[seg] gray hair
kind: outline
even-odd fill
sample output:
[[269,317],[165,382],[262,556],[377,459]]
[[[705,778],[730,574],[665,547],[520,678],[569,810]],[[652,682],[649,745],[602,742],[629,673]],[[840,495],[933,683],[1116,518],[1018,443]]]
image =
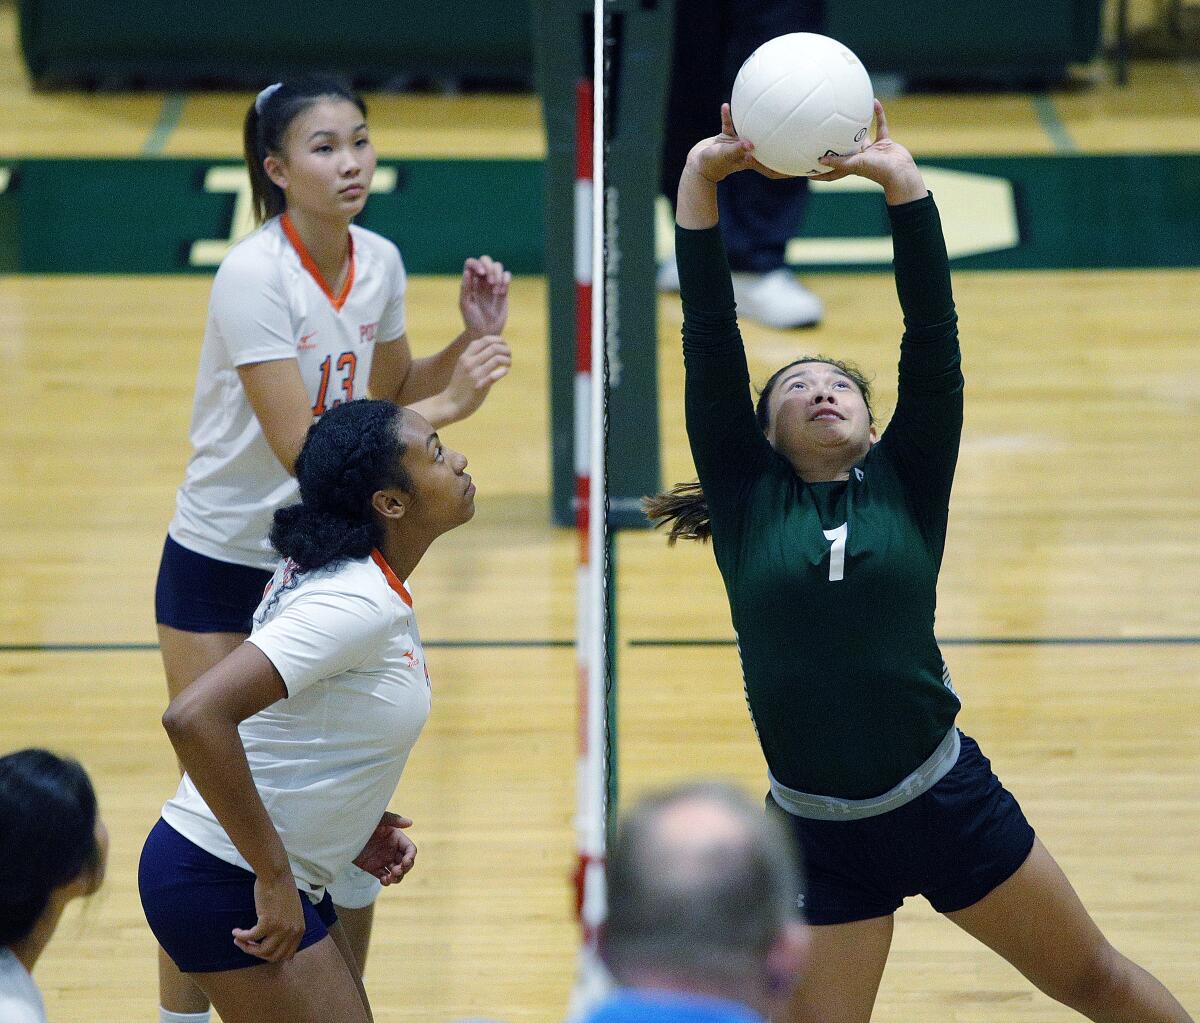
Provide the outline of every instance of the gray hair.
[[[617,981],[628,984],[632,973],[653,970],[680,978],[734,985],[761,968],[768,952],[790,922],[798,919],[801,870],[795,843],[782,822],[736,788],[721,783],[701,782],[675,788],[643,798],[624,816],[608,854],[608,916],[604,932],[603,955]],[[721,828],[682,830],[689,810],[711,812]]]

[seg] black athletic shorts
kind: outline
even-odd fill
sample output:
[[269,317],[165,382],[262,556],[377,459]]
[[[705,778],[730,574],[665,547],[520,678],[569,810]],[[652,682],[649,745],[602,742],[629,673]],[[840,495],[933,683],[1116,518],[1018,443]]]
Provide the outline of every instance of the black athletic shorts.
[[[255,874],[222,860],[189,841],[160,819],[147,837],[139,864],[139,891],[146,918],[158,942],[184,973],[222,971],[263,965],[264,960],[241,950],[233,941],[233,928],[252,929],[258,920],[254,896]],[[297,898],[305,918],[306,931],[297,950],[303,949],[323,939],[338,920],[328,892],[317,904],[297,889]]]
[[973,905],[1013,874],[1031,853],[1035,835],[1016,800],[1000,783],[975,741],[962,734],[960,755],[954,767],[927,792],[897,809],[873,817],[850,821],[828,821],[797,817],[782,810],[769,794],[766,805],[785,819],[800,845],[806,874],[801,906],[808,921],[816,925],[844,923],[893,914],[908,896],[923,895],[939,913],[952,912]]
[[272,576],[272,571],[221,561],[185,548],[168,536],[165,541],[156,584],[155,601],[157,623],[184,631],[202,633],[210,632],[251,633],[253,615]]

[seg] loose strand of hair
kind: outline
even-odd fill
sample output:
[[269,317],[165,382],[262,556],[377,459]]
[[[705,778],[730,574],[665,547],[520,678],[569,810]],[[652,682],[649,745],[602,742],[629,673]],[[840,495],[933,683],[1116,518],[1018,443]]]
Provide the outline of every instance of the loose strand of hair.
[[654,523],[656,529],[669,525],[667,540],[669,546],[674,546],[679,539],[707,542],[711,539],[711,515],[702,487],[698,481],[676,483],[668,492],[642,499],[643,511]]

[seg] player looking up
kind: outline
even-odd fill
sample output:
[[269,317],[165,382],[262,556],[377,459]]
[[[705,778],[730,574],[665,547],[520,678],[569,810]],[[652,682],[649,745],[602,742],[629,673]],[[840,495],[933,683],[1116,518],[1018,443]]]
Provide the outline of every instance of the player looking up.
[[922,894],[940,912],[1008,960],[1044,992],[1094,1020],[1186,1023],[1191,1018],[1160,982],[1111,947],[972,739],[954,726],[960,704],[933,633],[936,591],[962,423],[963,381],[947,254],[936,207],[909,152],[890,139],[882,106],[876,101],[877,138],[859,155],[826,158],[826,181],[859,174],[883,187],[892,228],[896,283],[904,318],[897,410],[882,435],[874,421],[865,380],[841,361],[803,358],[774,373],[754,407],[728,268],[717,224],[716,182],[756,164],[750,143],[735,134],[727,105],[722,108],[722,133],[694,145],[678,186],[676,243],[684,316],[685,403],[688,437],[700,480],[647,502],[652,517],[672,524],[671,537],[710,538],[727,591],[745,676],[746,696],[769,771],[769,805],[785,815],[800,843],[807,868],[806,918],[813,926],[812,964],[790,1007],[793,1022],[868,1023],[890,946],[894,912],[908,896]]
[[402,832],[411,822],[385,810],[430,710],[431,687],[410,595],[404,583],[434,540],[473,517],[475,490],[462,455],[445,448],[422,415],[381,400],[357,400],[329,410],[312,428],[295,464],[302,501],[275,512],[271,540],[283,557],[256,612],[251,636],[173,699],[162,720],[186,774],[144,845],[138,883],[147,919],[162,948],[215,1006],[225,1023],[364,1023],[372,1018],[356,961],[327,890],[351,862],[383,885],[400,881],[412,866],[417,850]]

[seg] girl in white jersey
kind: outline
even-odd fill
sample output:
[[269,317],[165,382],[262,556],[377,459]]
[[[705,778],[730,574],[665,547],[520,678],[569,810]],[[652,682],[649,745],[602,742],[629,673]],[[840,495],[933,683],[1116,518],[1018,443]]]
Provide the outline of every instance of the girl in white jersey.
[[[156,620],[169,693],[173,698],[247,637],[251,614],[277,560],[267,539],[272,513],[295,496],[294,463],[309,425],[327,410],[367,394],[412,407],[437,427],[469,415],[510,367],[510,349],[499,335],[507,318],[510,274],[488,256],[466,260],[460,294],[464,330],[443,352],[414,360],[406,338],[405,271],[395,244],[351,222],[364,208],[376,162],[362,100],[333,78],[305,78],[269,86],[247,110],[244,142],[259,229],[232,249],[215,276],[202,350],[190,434],[194,450],[168,531],[156,586]],[[353,869],[333,890],[361,964],[365,957],[377,884]],[[205,1020],[207,1001],[160,955],[161,1020]]]
[[250,638],[173,700],[162,720],[186,774],[143,849],[138,883],[147,918],[162,947],[214,1004],[225,1023],[303,1023],[321,1020],[364,1023],[372,1018],[354,959],[326,889],[351,861],[386,885],[401,880],[413,864],[416,850],[403,831],[411,822],[385,810],[430,708],[430,682],[406,580],[434,539],[473,517],[475,492],[463,456],[443,447],[435,430],[420,414],[381,400],[362,400],[334,407],[312,427],[295,466],[302,503],[276,511],[270,539],[283,558],[256,612]]

